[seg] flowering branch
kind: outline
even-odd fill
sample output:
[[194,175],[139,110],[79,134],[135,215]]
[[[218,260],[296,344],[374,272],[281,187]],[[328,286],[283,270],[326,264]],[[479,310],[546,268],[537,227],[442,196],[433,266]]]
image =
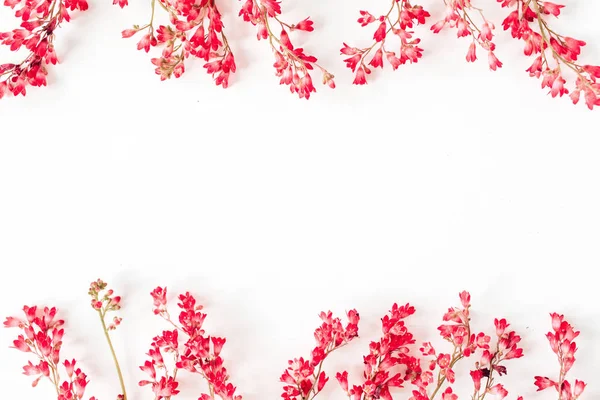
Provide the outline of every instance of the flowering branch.
[[334,318],[331,312],[321,312],[319,316],[322,321],[321,326],[315,330],[314,336],[317,343],[311,354],[310,361],[302,358],[287,361],[289,365],[279,380],[284,383],[282,397],[286,400],[312,400],[321,392],[329,379],[322,369],[326,357],[334,351],[344,346],[358,336],[358,323],[360,318],[357,310],[350,310],[347,314],[349,323],[344,328],[339,318]]
[[[81,400],[84,396],[85,390],[88,383],[87,376],[79,368],[75,368],[76,360],[62,362],[66,372],[68,379],[63,381],[59,373],[60,357],[60,351],[62,347],[62,340],[64,333],[64,320],[56,319],[57,309],[54,307],[50,308],[32,307],[25,306],[23,310],[27,318],[8,317],[4,323],[5,328],[19,328],[24,332],[13,341],[14,348],[25,353],[32,353],[37,360],[35,365],[30,361],[23,368],[25,375],[36,377],[32,383],[33,388],[37,386],[41,379],[46,378],[51,382],[55,389],[58,400]],[[94,396],[89,400],[96,400]]]
[[9,32],[0,32],[0,43],[9,47],[11,51],[17,51],[24,46],[30,53],[18,64],[8,63],[0,64],[0,100],[8,91],[15,96],[26,95],[26,85],[38,87],[47,85],[48,65],[56,65],[58,61],[54,47],[55,31],[63,21],[69,22],[71,17],[69,11],[79,10],[84,11],[88,9],[87,0],[42,0],[34,2],[26,0],[5,0],[4,4],[15,10],[15,16],[22,20],[20,27]]
[[[453,345],[452,354],[437,353],[430,343],[424,343],[420,350],[424,357],[432,357],[429,363],[430,372],[426,372],[413,382],[418,388],[411,400],[433,400],[447,381],[450,385],[455,382],[455,373],[453,368],[458,361],[470,356],[479,355],[479,360],[475,364],[475,369],[470,372],[474,385],[472,400],[483,400],[487,394],[497,395],[502,399],[508,395],[508,391],[499,383],[494,385],[495,375],[502,376],[508,372],[503,363],[508,360],[523,357],[523,349],[518,347],[521,338],[513,331],[506,331],[509,325],[505,319],[495,319],[494,323],[497,342],[494,350],[490,347],[491,337],[482,332],[474,333],[470,324],[471,295],[464,290],[460,295],[462,308],[449,308],[443,319],[448,324],[443,324],[438,327],[441,337]],[[452,387],[448,385],[442,395],[442,400],[455,400],[459,397],[453,393]],[[431,374],[438,368],[437,378],[432,394],[428,396],[427,387],[434,382]],[[481,380],[486,379],[482,390]]]
[[[226,339],[218,337],[205,336],[205,331],[201,328],[207,315],[200,312],[204,307],[196,303],[196,299],[188,292],[178,296],[180,312],[178,324],[172,320],[167,307],[167,288],[157,287],[151,294],[154,304],[154,312],[176,329],[169,331],[163,331],[162,335],[154,337],[148,354],[150,358],[140,369],[149,375],[152,380],[143,380],[139,382],[140,386],[151,385],[155,396],[155,400],[168,399],[179,393],[177,378],[178,371],[182,369],[192,373],[198,373],[208,384],[209,394],[202,394],[198,400],[214,400],[216,395],[223,400],[242,400],[241,396],[235,394],[236,388],[229,381],[229,377],[220,354]],[[172,354],[174,365],[169,373],[169,368],[164,361],[163,352]],[[158,380],[157,369],[164,374]],[[180,341],[180,335],[187,339]]]
[[121,296],[113,296],[114,293],[112,289],[106,290],[107,284],[99,279],[91,283],[88,294],[92,297],[91,303],[92,307],[96,310],[99,316],[105,337],[109,346],[118,376],[122,393],[118,395],[117,400],[127,400],[126,390],[122,373],[110,336],[109,332],[115,330],[120,325],[122,318],[115,316],[110,324],[106,325],[106,314],[120,309]]
[[575,331],[571,325],[565,320],[563,315],[552,313],[552,331],[546,334],[552,350],[556,354],[560,368],[558,382],[547,377],[535,376],[535,384],[539,391],[552,387],[558,392],[558,400],[575,400],[579,398],[587,385],[582,381],[576,380],[573,386],[565,377],[572,367],[575,361],[574,353],[578,350],[574,339],[579,335],[580,331]]
[[[155,71],[162,81],[172,77],[179,78],[185,71],[184,61],[192,55],[205,61],[204,67],[214,79],[216,84],[224,88],[228,87],[230,74],[236,71],[234,57],[224,32],[221,16],[214,0],[151,0],[151,14],[150,21],[143,25],[134,25],[132,29],[127,29],[122,32],[123,38],[129,38],[141,32],[143,34],[137,45],[137,50],[144,50],[147,54],[152,46],[164,45],[161,57],[150,59],[156,67]],[[157,5],[169,15],[170,25],[160,25],[156,30],[154,24],[155,12]],[[119,4],[122,8],[127,4],[127,0],[114,0],[114,4]]]
[[543,75],[542,88],[549,88],[552,97],[561,96],[570,92],[565,86],[566,82],[564,74],[566,67],[576,78],[575,87],[570,96],[574,104],[578,103],[582,92],[584,93],[586,104],[591,111],[594,106],[600,106],[600,80],[600,66],[582,65],[577,62],[582,47],[587,44],[583,41],[559,34],[550,28],[546,17],[551,15],[555,17],[559,16],[564,6],[539,0],[498,0],[502,6],[513,10],[502,23],[505,30],[510,30],[513,38],[525,41],[524,55],[536,57],[533,63],[527,70],[532,77],[539,78]]
[[[401,306],[394,304],[389,314],[382,318],[382,326],[383,336],[379,341],[370,343],[368,355],[364,357],[364,382],[360,385],[354,385],[350,390],[348,384],[348,372],[337,373],[336,377],[340,385],[350,399],[355,400],[391,399],[390,388],[401,388],[405,380],[409,380],[420,372],[419,360],[411,355],[408,345],[416,343],[413,336],[408,330],[404,323],[404,319],[413,314],[416,310],[408,304]],[[397,366],[405,366],[404,372],[400,372]]]
[[[335,89],[334,75],[318,64],[315,56],[305,54],[303,48],[295,48],[290,39],[288,32],[299,30],[309,32],[313,32],[313,21],[307,18],[296,24],[288,24],[280,19],[281,9],[280,0],[245,0],[239,15],[243,17],[244,21],[251,23],[258,28],[257,40],[267,39],[275,56],[276,61],[274,65],[276,72],[276,76],[280,77],[280,84],[289,86],[291,92],[298,94],[299,98],[309,99],[312,92],[316,92],[310,73],[316,66],[321,72],[323,77],[322,82]],[[282,31],[278,36],[274,31],[276,27]]]
[[[340,53],[350,57],[344,60],[348,68],[355,72],[354,85],[363,85],[367,83],[366,76],[372,72],[369,66],[375,68],[379,67],[383,68],[384,62],[383,55],[385,54],[387,60],[394,70],[408,61],[415,64],[422,55],[423,50],[418,46],[420,38],[412,38],[413,32],[406,29],[412,28],[417,24],[424,24],[430,14],[418,5],[413,6],[408,0],[392,0],[390,8],[386,15],[382,15],[377,19],[367,11],[360,11],[361,16],[357,21],[363,28],[378,21],[378,27],[373,36],[374,42],[371,46],[364,48],[351,47],[344,43]],[[390,33],[398,37],[400,41],[399,56],[393,51],[385,48],[386,42],[389,38]]]
[[[491,70],[495,71],[503,65],[497,58],[494,53],[495,45],[492,41],[493,37],[494,24],[486,19],[481,8],[474,7],[470,0],[444,0],[446,7],[446,15],[444,19],[439,21],[430,28],[434,33],[438,33],[447,26],[457,29],[457,37],[471,37],[472,41],[469,47],[466,58],[467,62],[473,62],[477,59],[476,52],[477,44],[488,53],[488,63]],[[476,14],[482,21],[481,25],[476,23]]]

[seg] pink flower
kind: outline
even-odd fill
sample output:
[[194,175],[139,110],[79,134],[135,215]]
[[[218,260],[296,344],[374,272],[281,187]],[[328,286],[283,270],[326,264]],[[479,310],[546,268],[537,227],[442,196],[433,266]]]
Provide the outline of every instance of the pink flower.
[[492,30],[494,29],[494,25],[487,21],[482,25],[481,30],[481,34],[480,38],[483,40],[487,41],[491,41],[493,38]]
[[306,31],[310,32],[314,31],[313,25],[313,21],[308,18],[307,18],[295,25],[293,25],[293,29]]
[[475,42],[472,42],[469,47],[468,54],[467,52],[466,60],[469,62],[473,62],[477,59],[476,54],[476,46]]
[[498,69],[496,68],[501,68],[503,64],[498,59],[495,55],[493,51],[489,51],[488,54],[488,60],[489,66],[491,70],[495,71]]
[[363,27],[364,27],[373,22],[377,19],[367,11],[363,11],[361,10],[360,12],[361,16],[358,20],[358,23]]
[[550,379],[546,377],[535,376],[535,386],[537,386],[537,391],[545,390],[546,389],[550,387],[556,387],[557,383]]
[[470,371],[470,374],[472,378],[474,383],[474,387],[477,392],[481,389],[481,379],[483,379],[483,371],[478,369],[479,370]]
[[151,45],[152,39],[151,35],[148,33],[141,38],[137,45],[137,50],[142,50],[142,49],[147,53],[149,52]]
[[549,2],[542,2],[542,8],[545,13],[554,15],[555,17],[559,16],[561,11],[560,11],[564,6],[565,5],[560,5]]
[[367,84],[365,68],[362,65],[357,69],[355,78],[353,84],[358,85],[363,85]]
[[375,53],[369,65],[373,66],[374,68],[381,67],[383,68],[383,52],[381,48],[379,48]]
[[138,31],[139,30],[133,29],[127,29],[122,31],[122,38],[129,38],[135,35]]
[[508,392],[504,387],[502,384],[496,384],[495,386],[491,387],[488,391],[490,394],[498,396],[500,400],[504,399],[508,394]]
[[376,42],[380,42],[384,40],[386,36],[386,31],[387,25],[385,21],[382,21],[379,26],[377,30],[375,32],[373,37]]
[[338,381],[343,390],[347,393],[348,391],[348,374],[345,370],[343,373],[339,373],[339,372],[336,374],[336,378]]
[[443,392],[442,396],[442,400],[458,400],[458,396],[455,394],[453,392],[451,387],[447,387],[445,391]]

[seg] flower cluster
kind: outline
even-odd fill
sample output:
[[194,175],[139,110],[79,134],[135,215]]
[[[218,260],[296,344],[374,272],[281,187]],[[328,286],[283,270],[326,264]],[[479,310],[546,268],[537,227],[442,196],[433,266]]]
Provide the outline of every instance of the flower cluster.
[[[281,85],[288,85],[291,92],[296,94],[301,98],[309,99],[312,92],[316,92],[310,72],[316,67],[321,71],[323,84],[327,84],[330,88],[335,88],[334,76],[318,64],[315,56],[305,54],[304,49],[293,45],[288,33],[297,30],[309,32],[313,31],[313,21],[307,18],[296,24],[289,24],[280,19],[281,5],[279,0],[245,0],[239,15],[258,28],[257,36],[258,40],[267,39],[275,57],[274,66]],[[278,36],[276,29],[281,30]]]
[[572,385],[565,377],[572,367],[575,361],[574,355],[578,347],[574,341],[580,332],[575,330],[565,319],[563,315],[552,313],[552,331],[546,334],[552,350],[557,356],[560,368],[558,380],[556,381],[547,377],[535,376],[535,384],[540,392],[551,387],[558,391],[559,400],[575,400],[579,398],[587,385],[583,381],[577,380]]
[[564,6],[540,0],[498,0],[502,6],[513,10],[503,21],[504,30],[510,30],[512,37],[525,41],[524,54],[528,56],[535,57],[533,63],[527,70],[532,77],[542,78],[542,88],[548,88],[552,97],[567,95],[570,90],[565,87],[567,82],[565,73],[569,72],[576,77],[575,86],[571,90],[570,97],[574,104],[578,103],[583,92],[586,104],[590,110],[600,105],[600,66],[582,65],[577,61],[582,47],[587,44],[583,41],[559,34],[550,28],[547,17],[551,16],[558,17]]
[[15,10],[15,16],[21,20],[20,28],[16,28],[9,32],[0,32],[0,43],[9,47],[11,51],[17,51],[24,47],[28,53],[21,62],[0,64],[0,100],[8,91],[15,96],[26,95],[26,85],[41,87],[47,85],[48,66],[58,64],[58,59],[54,48],[55,32],[62,22],[69,22],[71,17],[70,11],[80,10],[84,11],[88,9],[87,0],[41,0],[37,1],[21,0],[5,0],[3,4]]
[[110,349],[111,353],[119,379],[122,393],[118,394],[117,400],[127,400],[126,388],[120,366],[110,336],[109,331],[114,331],[122,323],[122,318],[115,316],[109,324],[106,323],[106,317],[107,313],[117,311],[121,309],[121,296],[115,296],[113,289],[107,289],[107,283],[99,279],[90,284],[88,293],[91,297],[91,305],[93,309],[97,311],[101,322],[104,334]]
[[[344,60],[346,64],[355,74],[353,85],[363,85],[367,83],[367,75],[371,73],[371,68],[384,67],[384,57],[394,70],[407,62],[416,63],[422,55],[423,49],[419,48],[420,38],[413,38],[414,31],[408,30],[418,24],[424,24],[430,14],[419,5],[412,5],[409,0],[392,0],[391,5],[386,15],[381,15],[378,19],[367,11],[361,10],[360,17],[357,22],[363,27],[373,24],[377,26],[373,36],[374,43],[370,46],[365,48],[352,47],[344,43],[340,53],[348,57]],[[397,53],[392,50],[389,40],[390,36],[395,36],[399,39],[400,45]]]
[[404,319],[415,313],[415,308],[408,304],[401,306],[394,304],[389,314],[382,318],[382,327],[383,335],[379,341],[374,341],[370,343],[368,355],[364,357],[363,383],[349,388],[348,381],[348,372],[337,373],[336,377],[341,387],[351,400],[373,400],[381,398],[387,400],[391,399],[390,388],[401,388],[405,381],[410,381],[421,374],[419,359],[411,355],[409,346],[415,343],[414,338],[405,325]]
[[[104,325],[106,323],[105,318],[108,313],[120,310],[121,306],[121,296],[114,296],[114,291],[111,289],[106,290],[108,284],[99,279],[91,283],[88,293],[91,297],[91,304],[92,308],[99,312]],[[105,329],[110,330],[114,330],[122,323],[122,318],[114,316],[111,322],[107,325],[105,325]]]
[[350,310],[347,314],[348,322],[344,328],[340,318],[333,318],[332,312],[320,312],[322,323],[315,331],[316,346],[312,351],[309,359],[300,358],[287,361],[289,365],[279,380],[284,383],[282,397],[286,400],[303,400],[314,399],[323,389],[329,379],[323,368],[326,357],[334,351],[347,344],[358,336],[358,323],[360,318],[357,310]]
[[[473,62],[477,59],[476,52],[478,45],[488,53],[488,60],[489,68],[494,71],[503,66],[494,53],[495,47],[493,40],[493,31],[495,28],[494,24],[485,18],[482,9],[473,6],[470,0],[449,0],[446,4],[446,13],[445,18],[434,24],[430,29],[435,33],[439,33],[443,28],[447,27],[456,28],[458,38],[465,37],[469,37],[472,41],[469,47],[466,58],[467,62]],[[482,21],[481,25],[477,25],[475,15],[478,15]]]
[[[25,375],[35,377],[32,386],[36,387],[40,381],[45,378],[49,380],[55,388],[58,400],[80,400],[84,398],[85,390],[88,383],[87,375],[77,368],[75,360],[65,360],[61,363],[61,353],[64,321],[56,318],[57,308],[39,307],[35,306],[31,307],[25,306],[23,310],[26,318],[8,317],[4,323],[6,328],[20,328],[23,332],[13,342],[14,348],[25,353],[31,353],[35,358],[34,364],[30,361],[23,368]],[[61,379],[60,370],[62,364],[67,376],[65,380]],[[94,396],[89,400],[95,400]]]
[[[475,367],[470,373],[474,385],[473,400],[482,400],[488,394],[495,394],[501,399],[507,396],[508,392],[501,383],[494,384],[496,376],[501,376],[508,373],[504,361],[523,357],[523,349],[518,346],[522,338],[513,331],[508,329],[509,325],[505,319],[495,319],[494,323],[495,327],[496,345],[491,347],[491,336],[481,332],[473,332],[470,321],[471,296],[467,291],[460,292],[461,307],[451,307],[443,316],[444,323],[438,327],[441,337],[452,345],[452,353],[437,353],[430,343],[424,343],[420,350],[424,357],[430,357],[428,371],[423,373],[414,383],[418,388],[413,394],[412,400],[419,400],[432,399],[441,390],[445,383],[454,384],[455,378],[454,365],[465,357],[476,357]],[[443,400],[456,400],[457,396],[453,391],[451,386],[447,386],[442,395]],[[432,384],[434,388],[432,396],[428,396],[428,388]],[[437,369],[437,376],[434,380],[433,374]]]
[[[183,370],[198,374],[204,378],[208,384],[209,394],[202,394],[198,400],[214,400],[216,395],[223,400],[241,400],[241,396],[236,394],[236,388],[229,381],[229,376],[220,353],[226,340],[220,337],[207,336],[202,327],[207,314],[201,312],[203,306],[197,303],[195,298],[189,293],[179,295],[177,304],[180,310],[178,322],[173,321],[167,308],[167,288],[156,287],[151,294],[154,304],[154,313],[167,321],[175,329],[164,331],[153,339],[148,355],[149,359],[139,368],[151,378],[139,382],[140,386],[151,385],[156,400],[168,399],[179,393],[177,377],[179,371]],[[164,358],[168,354],[172,362],[166,362]]]
[[[136,25],[122,32],[123,38],[128,38],[140,33],[141,37],[137,44],[137,49],[148,53],[151,47],[159,45],[163,47],[161,56],[151,59],[152,64],[156,66],[155,71],[162,81],[173,77],[179,78],[185,71],[184,61],[191,56],[196,57],[205,61],[204,67],[214,79],[216,84],[224,88],[228,87],[230,74],[236,72],[236,66],[234,57],[224,32],[221,15],[214,0],[152,0],[150,21],[143,25]],[[169,15],[170,24],[158,26],[155,30],[154,18],[157,5]],[[122,8],[127,4],[127,0],[115,0],[113,4],[119,4]]]

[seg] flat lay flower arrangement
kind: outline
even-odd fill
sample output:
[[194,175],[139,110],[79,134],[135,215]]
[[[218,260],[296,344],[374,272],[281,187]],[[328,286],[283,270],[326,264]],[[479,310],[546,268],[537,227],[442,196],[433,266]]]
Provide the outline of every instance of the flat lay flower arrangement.
[[[418,63],[427,49],[420,47],[422,35],[438,33],[445,29],[454,31],[465,43],[465,58],[468,63],[484,58],[493,72],[505,66],[497,56],[495,40],[499,30],[506,31],[532,62],[525,72],[541,81],[541,87],[553,97],[569,96],[573,103],[583,102],[590,109],[600,105],[600,67],[580,62],[579,57],[586,42],[569,36],[568,32],[556,32],[552,21],[563,14],[563,5],[541,0],[438,0],[446,7],[433,7],[435,14],[412,0],[377,0],[382,3],[389,3],[389,9],[382,15],[373,14],[367,9],[357,11],[358,23],[365,28],[365,38],[348,38],[347,43],[340,43],[342,60],[354,74],[353,85],[365,85],[376,69],[388,66],[396,70],[406,63]],[[191,57],[203,60],[203,66],[217,85],[228,88],[231,75],[236,72],[235,43],[228,41],[219,6],[215,0],[149,0],[148,13],[133,25],[122,30],[121,37],[136,41],[131,46],[151,54],[150,61],[161,80],[181,77],[186,69],[186,61]],[[0,98],[10,93],[15,96],[27,94],[28,86],[47,86],[48,67],[58,64],[55,38],[61,26],[89,7],[87,0],[4,0],[4,5],[14,10],[14,14],[21,22],[17,28],[0,27],[0,43],[25,55],[19,61],[0,63]],[[285,1],[271,0],[239,0],[240,23],[249,23],[256,27],[256,37],[272,49],[274,72],[280,83],[301,98],[308,99],[316,90],[316,80],[333,89],[336,85],[333,72],[338,66],[322,66],[314,54],[318,49],[306,49],[293,45],[297,37],[317,30],[310,17],[297,21],[290,21],[283,17]],[[507,10],[503,21],[488,20],[484,10],[496,6]],[[165,25],[157,23],[155,18],[161,12],[170,22]],[[112,0],[122,8],[128,5],[128,0]]]
[[[321,321],[314,333],[315,347],[302,356],[290,359],[280,378],[283,400],[314,400],[327,385],[334,385],[351,400],[365,400],[403,398],[411,400],[503,399],[508,398],[523,400],[517,393],[509,393],[511,381],[522,380],[522,376],[514,377],[509,373],[513,364],[526,355],[520,345],[521,337],[504,318],[495,318],[486,332],[477,332],[471,325],[471,295],[464,291],[459,294],[460,305],[447,309],[437,330],[447,345],[436,348],[429,342],[420,342],[411,331],[410,317],[417,311],[409,304],[393,304],[388,313],[381,318],[381,336],[371,341],[362,360],[348,360],[348,366],[363,365],[362,377],[352,382],[347,371],[329,371],[326,360],[333,351],[341,352],[359,336],[360,314],[355,310],[349,310],[343,320],[325,311],[319,315]],[[242,400],[243,389],[236,386],[227,369],[236,356],[225,351],[226,339],[207,332],[202,328],[207,315],[190,292],[179,294],[175,305],[168,303],[167,288],[157,287],[150,294],[148,309],[164,322],[165,329],[153,338],[140,371],[139,385],[148,389],[148,398],[170,399],[180,394],[180,379],[203,381],[204,393],[193,393],[199,400]],[[21,315],[8,317],[3,326],[19,331],[11,346],[30,357],[23,367],[23,373],[32,379],[32,386],[42,386],[38,398],[65,400],[97,399],[85,392],[90,379],[76,360],[65,356],[62,349],[65,322],[54,307],[25,306]],[[553,377],[537,376],[526,377],[538,391],[547,391],[549,399],[574,400],[581,398],[587,384],[571,377],[569,373],[575,361],[579,333],[561,314],[551,313],[549,320],[551,328],[546,335],[551,351],[556,355],[556,372]],[[127,400],[127,392],[117,354],[111,340],[123,320],[118,315],[123,300],[99,279],[90,285],[91,309],[99,318],[98,329],[102,329],[120,382],[103,382],[115,389],[116,400]],[[460,374],[455,366],[459,363],[468,367],[472,389],[466,394],[454,389],[454,385]]]

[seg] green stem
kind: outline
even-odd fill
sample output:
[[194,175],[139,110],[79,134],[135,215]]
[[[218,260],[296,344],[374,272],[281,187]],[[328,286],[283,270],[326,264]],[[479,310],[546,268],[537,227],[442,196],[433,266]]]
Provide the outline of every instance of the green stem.
[[123,400],[127,400],[127,396],[123,376],[121,370],[114,348],[107,328],[104,320],[104,316],[101,310],[97,310],[102,324],[103,330],[111,352],[114,363],[116,368],[120,383],[123,396]]

